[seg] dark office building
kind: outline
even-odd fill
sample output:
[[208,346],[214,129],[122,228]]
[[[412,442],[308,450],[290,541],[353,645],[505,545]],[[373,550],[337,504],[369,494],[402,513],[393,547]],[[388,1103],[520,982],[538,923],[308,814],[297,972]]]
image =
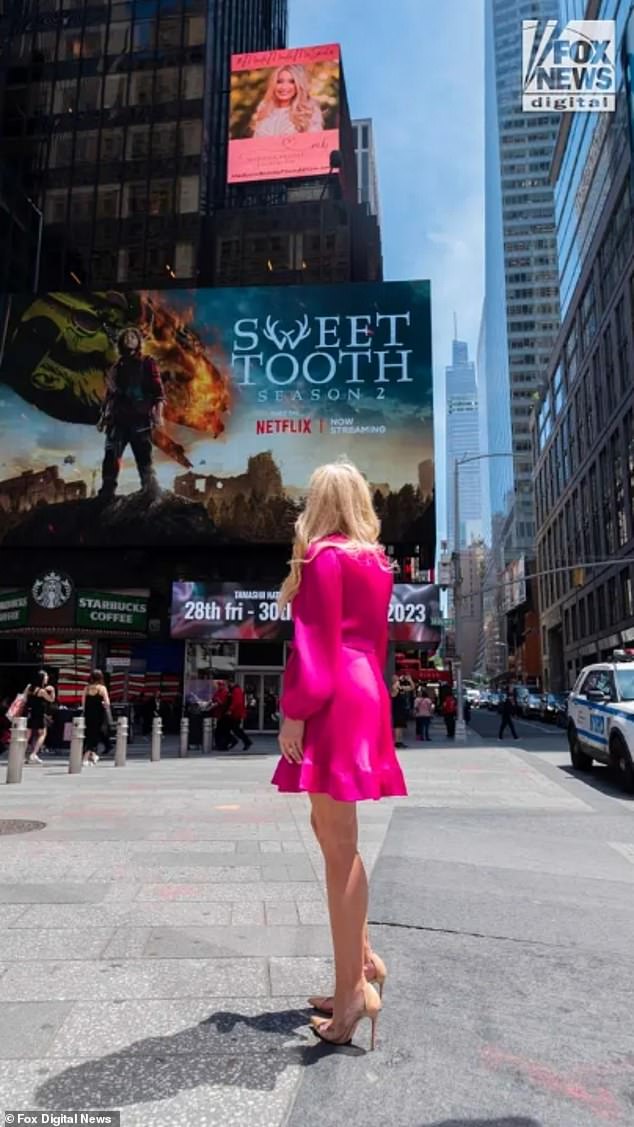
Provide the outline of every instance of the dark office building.
[[87,0],[18,0],[0,7],[0,37],[5,51],[0,78],[3,153],[13,170],[19,190],[37,203],[44,213],[42,287],[85,285],[149,286],[197,283],[206,214],[227,203],[225,182],[230,54],[285,46],[287,0],[133,0],[92,3]]
[[[559,252],[562,293],[562,327],[534,419],[535,490],[538,527],[538,570],[549,572],[539,580],[545,685],[553,691],[570,689],[579,670],[588,663],[609,657],[616,646],[634,646],[634,391],[632,368],[634,357],[634,227],[632,221],[631,157],[625,96],[621,85],[615,114],[570,114],[562,126],[553,168],[560,234]],[[584,164],[577,160],[580,151],[588,153]]]

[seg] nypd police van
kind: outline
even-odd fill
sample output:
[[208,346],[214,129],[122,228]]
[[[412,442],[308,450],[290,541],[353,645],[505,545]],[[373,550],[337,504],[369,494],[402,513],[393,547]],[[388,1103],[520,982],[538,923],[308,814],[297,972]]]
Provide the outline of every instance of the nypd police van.
[[615,651],[613,661],[586,667],[579,676],[569,699],[568,710],[569,719],[568,736],[572,766],[579,771],[591,771],[595,760],[614,767],[626,792],[634,793],[634,652]]

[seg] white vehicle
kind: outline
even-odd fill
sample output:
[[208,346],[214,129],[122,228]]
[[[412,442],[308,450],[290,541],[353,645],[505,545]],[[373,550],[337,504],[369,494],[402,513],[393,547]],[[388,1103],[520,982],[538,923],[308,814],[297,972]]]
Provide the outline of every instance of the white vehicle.
[[595,760],[613,767],[617,772],[623,787],[629,793],[634,793],[634,654],[615,650],[613,661],[586,667],[579,676],[569,699],[568,737],[572,764],[577,771],[591,771]]

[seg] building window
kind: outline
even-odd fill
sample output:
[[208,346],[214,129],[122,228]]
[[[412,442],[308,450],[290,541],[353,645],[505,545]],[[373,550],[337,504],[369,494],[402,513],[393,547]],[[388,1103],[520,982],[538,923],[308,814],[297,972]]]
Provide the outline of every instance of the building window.
[[188,176],[186,177],[180,177],[178,183],[178,210],[181,214],[197,212],[199,207],[199,176]]
[[564,385],[564,374],[561,362],[557,367],[553,377],[553,395],[554,417],[558,417],[563,407],[565,394]]
[[628,533],[625,506],[625,485],[624,462],[621,446],[621,438],[620,433],[617,429],[611,440],[611,447],[615,495],[616,527],[618,546],[623,548],[628,540]]
[[578,361],[578,341],[576,327],[574,322],[565,343],[565,355],[567,376],[569,387],[573,382],[577,373]]
[[579,636],[582,640],[586,635],[586,612],[585,599],[580,599],[578,606]]
[[[125,103],[126,99],[126,75],[107,75],[104,87],[104,100],[103,104],[106,109],[122,107]],[[134,104],[134,100],[132,96],[133,91],[131,90],[130,104]]]
[[619,620],[619,609],[617,601],[617,587],[616,578],[613,577],[608,580],[607,587],[608,609],[608,621],[610,626]]
[[603,344],[605,375],[605,384],[606,414],[608,418],[615,408],[615,389],[613,349],[611,331],[611,326],[609,325],[603,335]]
[[634,608],[632,584],[631,574],[629,568],[625,568],[620,573],[621,601],[621,608],[624,619],[628,619],[634,615]]
[[615,313],[616,317],[617,366],[619,373],[619,387],[620,395],[625,394],[628,386],[628,355],[626,323],[625,312],[625,297],[623,296],[617,304]]
[[184,98],[187,100],[199,99],[203,97],[204,87],[204,75],[202,66],[187,66],[184,71]]
[[117,218],[119,213],[119,209],[120,189],[118,185],[105,185],[99,187],[97,197],[97,216],[100,218]]
[[128,129],[127,140],[127,159],[147,159],[149,152],[149,146],[150,126],[140,126]]
[[605,602],[605,588],[602,584],[596,591],[597,613],[598,629],[600,633],[608,624],[606,619]]
[[591,343],[596,333],[597,327],[596,296],[595,298],[594,280],[591,280],[586,289],[581,302],[581,345],[583,354],[585,354]]
[[101,78],[93,77],[85,77],[81,80],[77,105],[80,112],[93,112],[100,109],[101,95]]
[[595,609],[595,597],[593,592],[590,592],[587,597],[588,632],[590,635],[594,634],[596,630]]
[[167,123],[169,124],[158,125],[154,127],[152,135],[152,157],[158,157],[169,158],[174,156],[176,141],[176,123]]
[[150,184],[150,188],[148,200],[148,215],[161,215],[170,213],[173,208],[174,187],[172,180],[153,180]]
[[177,278],[191,278],[194,274],[194,247],[192,243],[181,242],[176,244],[174,262],[174,268]]
[[627,507],[630,515],[630,538],[634,540],[634,413],[631,409],[625,416],[624,425],[624,429],[626,444],[628,503]]
[[202,122],[199,120],[188,121],[182,122],[180,126],[180,152],[184,155],[190,155],[199,156],[201,152],[202,142]]

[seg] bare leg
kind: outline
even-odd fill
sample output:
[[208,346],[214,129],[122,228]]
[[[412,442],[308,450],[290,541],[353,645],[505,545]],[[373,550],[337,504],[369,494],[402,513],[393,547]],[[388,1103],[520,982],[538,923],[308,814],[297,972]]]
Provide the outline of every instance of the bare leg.
[[356,804],[338,802],[322,794],[311,795],[313,822],[318,828],[318,839],[325,859],[328,899],[335,964],[334,1016],[328,1030],[335,1035],[354,1009],[358,1008],[365,984],[364,967],[364,952],[367,930],[368,887],[366,873],[357,848],[357,827]]
[[[364,948],[364,967],[366,976],[370,981],[374,976],[374,967],[372,961],[373,950],[370,943],[367,919],[367,911],[364,926],[363,946]],[[314,810],[311,810],[310,822],[315,837],[323,852],[322,844],[320,839],[318,826]],[[327,1001],[331,999],[324,998]]]
[[29,758],[37,756],[44,745],[47,732],[46,728],[33,733],[34,737],[29,752]]

